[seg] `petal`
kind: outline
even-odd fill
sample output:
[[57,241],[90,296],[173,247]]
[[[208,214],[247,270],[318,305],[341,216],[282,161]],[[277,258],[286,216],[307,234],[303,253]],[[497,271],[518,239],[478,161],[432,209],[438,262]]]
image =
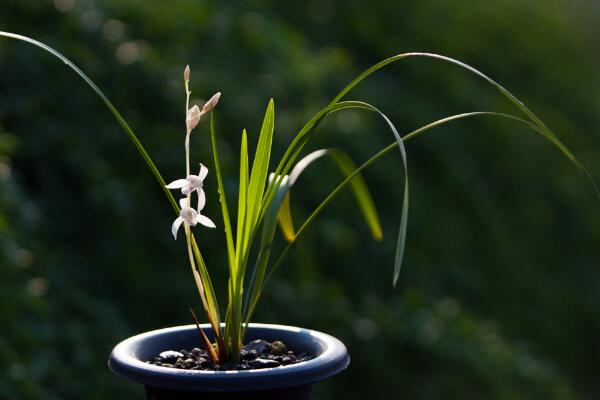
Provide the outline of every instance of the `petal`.
[[199,175],[198,175],[201,181],[203,181],[206,177],[209,171],[208,170],[201,162],[200,164],[200,168]]
[[213,108],[214,109],[218,103],[221,96],[221,92],[217,92],[207,101],[203,107],[202,111],[202,115],[203,114],[210,112]]
[[178,179],[174,181],[165,186],[166,188],[171,189],[177,189],[182,188],[187,184],[187,180],[185,179]]
[[180,227],[183,222],[184,221],[182,217],[177,217],[179,218],[176,218],[172,225],[172,233],[174,237],[175,241],[177,237],[177,233]]
[[193,129],[194,129],[200,120],[202,114],[201,114],[200,110],[197,105],[196,105],[191,108],[188,111],[186,119],[186,123],[187,129],[191,131]]
[[191,119],[196,118],[199,116],[200,112],[199,106],[195,105],[193,107],[189,108],[187,115],[187,117]]
[[197,223],[196,219],[198,214],[198,213],[195,209],[185,206],[182,210],[180,214],[180,215],[187,224],[191,226],[195,226]]
[[199,188],[201,189],[198,189],[198,209],[197,207],[198,214],[204,208],[206,201],[205,193],[203,189]]
[[196,218],[196,221],[201,224],[207,227],[212,228],[216,228],[216,225],[207,217],[203,215],[199,214],[198,214]]
[[188,198],[186,197],[179,199],[180,208],[183,210],[185,208],[189,208],[188,205]]
[[201,188],[203,184],[203,182],[201,178],[199,176],[195,175],[188,175],[188,177],[186,179],[190,188],[190,189],[194,189]]

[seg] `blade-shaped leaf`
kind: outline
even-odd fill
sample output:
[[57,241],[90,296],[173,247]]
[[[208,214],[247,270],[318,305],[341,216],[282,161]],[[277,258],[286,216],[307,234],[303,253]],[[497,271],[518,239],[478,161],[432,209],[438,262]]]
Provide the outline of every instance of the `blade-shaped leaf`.
[[[379,217],[370,192],[364,179],[361,174],[357,174],[350,182],[350,187],[363,216],[375,240],[381,240],[383,236]],[[355,164],[349,156],[343,151],[336,149],[329,149],[329,153],[342,174],[346,177],[350,176],[357,168]]]
[[[102,101],[112,114],[132,142],[139,153],[158,182],[172,207],[177,216],[180,210],[169,189],[165,188],[166,183],[149,155],[131,128],[117,109],[109,99],[91,79],[72,62],[61,53],[47,45],[34,39],[24,36],[7,32],[0,31],[0,36],[6,37],[29,43],[42,49],[48,52],[60,60],[86,82],[93,91]],[[212,325],[218,327],[219,321],[219,309],[217,301],[207,269],[192,234],[192,245],[195,257],[197,261],[198,272],[202,278],[199,289],[205,293],[207,303],[209,309],[204,309]],[[218,337],[221,333],[215,330],[215,335]]]
[[246,208],[241,239],[236,258],[236,273],[232,277],[232,297],[229,305],[230,311],[228,324],[233,324],[232,329],[228,331],[230,335],[226,338],[231,344],[231,351],[234,358],[238,355],[241,348],[243,309],[243,283],[250,249],[257,223],[259,211],[262,203],[264,190],[266,182],[270,158],[274,127],[274,100],[270,99],[262,125],[248,184],[246,200]]
[[[246,257],[249,250],[250,237],[254,230],[257,222],[259,209],[261,205],[268,172],[274,128],[274,102],[272,98],[268,105],[263,122],[253,162],[248,186],[246,218],[245,228],[240,250],[243,258]],[[239,274],[243,276],[243,268],[240,268]]]
[[291,193],[287,192],[284,197],[278,216],[278,221],[280,229],[285,239],[289,242],[294,240],[296,234],[295,231],[293,220],[291,213],[291,207],[290,194]]
[[[247,323],[251,317],[253,311],[260,296],[264,281],[271,252],[271,246],[274,238],[278,217],[280,207],[289,189],[288,182],[290,178],[286,176],[281,178],[281,182],[277,190],[275,196],[267,213],[263,222],[261,240],[258,254],[256,264],[252,271],[252,276],[250,281],[248,294],[246,296],[244,311],[244,321]],[[273,182],[275,175],[271,174],[269,180]]]
[[[413,57],[422,57],[437,60],[456,65],[482,78],[490,84],[512,103],[535,125],[540,129],[542,134],[551,142],[582,171],[594,189],[598,198],[600,198],[600,190],[590,173],[582,164],[566,147],[558,138],[543,122],[509,91],[486,75],[469,65],[455,59],[437,54],[412,52],[400,54],[381,61],[364,71],[355,78],[338,93],[328,105],[312,117],[303,127],[294,138],[282,158],[275,171],[276,175],[282,176],[288,173],[289,169],[299,154],[297,147],[303,147],[308,140],[304,137],[314,130],[326,116],[341,104],[340,100],[356,86],[372,74],[388,65],[400,60]],[[267,207],[275,189],[274,185],[267,190],[265,205]]]
[[239,184],[238,207],[237,226],[236,249],[238,249],[237,255],[238,259],[235,261],[239,263],[241,244],[245,228],[244,228],[246,216],[249,173],[247,141],[247,134],[245,128],[242,133],[242,137],[240,151],[240,179]]
[[[364,179],[361,174],[356,174],[350,182],[350,187],[361,212],[373,236],[377,240],[381,240],[382,236],[381,224],[371,195]],[[304,170],[315,161],[324,156],[329,155],[345,178],[351,175],[357,168],[351,158],[344,152],[338,149],[322,149],[311,153],[298,162],[290,174],[289,184],[290,190]],[[294,229],[291,217],[289,194],[287,193],[279,213],[279,220],[280,226],[284,235],[288,241],[294,238]]]

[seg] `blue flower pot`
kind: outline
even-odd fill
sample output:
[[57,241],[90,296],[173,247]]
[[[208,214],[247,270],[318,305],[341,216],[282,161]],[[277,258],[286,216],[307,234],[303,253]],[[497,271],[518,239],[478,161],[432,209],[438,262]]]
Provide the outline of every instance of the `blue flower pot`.
[[[278,399],[295,400],[311,400],[314,383],[328,378],[344,370],[350,362],[349,356],[343,343],[331,336],[320,332],[288,326],[264,324],[249,324],[246,340],[263,339],[269,341],[280,340],[297,353],[307,353],[316,358],[301,363],[273,368],[243,371],[205,371],[177,369],[157,366],[145,362],[163,351],[170,350],[188,349],[200,346],[200,339],[195,325],[190,325],[157,330],[134,336],[118,344],[112,351],[109,361],[109,368],[116,374],[125,378],[145,385],[148,399],[152,400],[167,399],[190,399],[223,400],[227,399],[262,400]],[[211,335],[210,325],[200,325],[210,339]]]

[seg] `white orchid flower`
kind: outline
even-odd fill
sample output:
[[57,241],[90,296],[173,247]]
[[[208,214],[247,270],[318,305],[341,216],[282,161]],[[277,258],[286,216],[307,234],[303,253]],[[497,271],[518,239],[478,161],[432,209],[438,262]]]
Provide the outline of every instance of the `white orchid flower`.
[[187,113],[186,120],[186,124],[188,131],[192,130],[196,127],[200,120],[203,113],[197,105],[195,105],[189,109]]
[[202,115],[206,114],[216,107],[219,101],[221,94],[221,92],[217,92],[205,103],[201,112]]
[[178,179],[166,185],[166,188],[171,189],[181,189],[182,194],[186,196],[190,195],[193,191],[197,191],[200,196],[204,197],[203,182],[206,177],[208,173],[208,169],[202,164],[200,164],[200,170],[198,175],[189,175],[184,179]]
[[201,214],[201,212],[205,204],[205,197],[200,195],[198,203],[198,210],[194,209],[188,206],[189,198],[184,198],[180,199],[180,208],[181,206],[180,216],[176,218],[172,225],[172,233],[175,239],[176,239],[179,228],[185,221],[191,228],[199,224],[200,224],[210,228],[216,228],[216,225],[207,217]]
[[[221,94],[220,92],[216,92],[205,104],[201,110],[196,104],[188,110],[186,118],[186,125],[188,132],[192,130],[197,126],[200,121],[201,117],[206,114],[213,110],[217,105],[219,101]],[[184,74],[184,80],[185,78],[185,72]]]

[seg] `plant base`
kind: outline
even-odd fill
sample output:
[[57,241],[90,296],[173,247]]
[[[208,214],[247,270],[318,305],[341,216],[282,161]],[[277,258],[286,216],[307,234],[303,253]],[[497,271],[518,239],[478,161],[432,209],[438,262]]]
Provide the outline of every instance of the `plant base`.
[[[208,371],[170,368],[147,363],[156,355],[166,350],[191,348],[198,345],[199,340],[196,326],[192,325],[163,329],[134,336],[120,343],[114,348],[109,360],[109,368],[119,376],[145,385],[148,400],[189,400],[193,399],[212,400],[268,400],[272,399],[299,400],[311,400],[314,383],[328,378],[344,370],[348,365],[350,360],[346,349],[342,342],[331,336],[320,332],[299,328],[279,325],[257,324],[249,324],[247,331],[247,341],[263,339],[271,342],[281,340],[294,352],[307,354],[314,358],[296,364],[253,370]],[[211,327],[206,324],[200,326],[212,340]]]

